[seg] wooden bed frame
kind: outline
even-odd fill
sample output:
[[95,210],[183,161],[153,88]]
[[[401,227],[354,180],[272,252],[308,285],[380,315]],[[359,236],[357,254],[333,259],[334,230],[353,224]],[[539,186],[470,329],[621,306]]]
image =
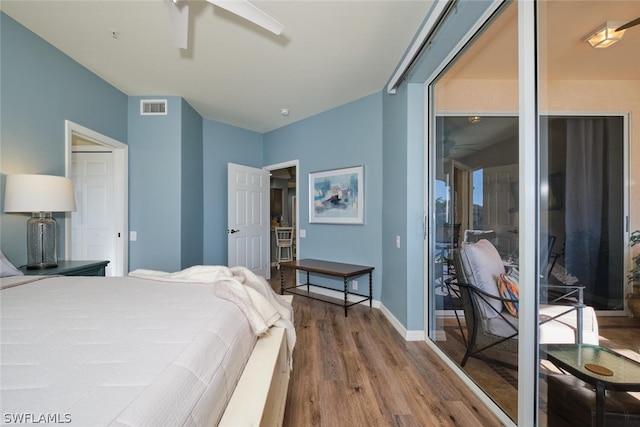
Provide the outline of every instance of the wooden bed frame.
[[[219,424],[220,427],[254,426],[268,427],[282,425],[283,421],[289,381],[289,360],[286,329],[273,327],[266,334],[259,338],[243,372]],[[288,295],[283,297],[291,302],[294,295]]]

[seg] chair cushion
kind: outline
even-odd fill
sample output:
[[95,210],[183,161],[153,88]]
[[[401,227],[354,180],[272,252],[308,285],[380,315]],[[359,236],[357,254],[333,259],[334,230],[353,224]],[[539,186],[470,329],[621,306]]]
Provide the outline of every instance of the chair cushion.
[[[499,254],[494,246],[486,238],[474,243],[463,244],[460,253],[460,259],[466,276],[471,284],[493,296],[500,299],[500,293],[497,285],[497,281],[501,274],[505,273],[504,266]],[[503,310],[503,302],[499,299],[491,299],[487,298],[487,302],[477,299],[484,318],[492,318],[497,316]]]
[[513,339],[518,339],[517,332],[518,334],[519,319],[509,314],[506,311],[501,313],[501,315],[486,319],[483,320],[484,330],[493,335],[500,337],[510,337]]
[[[519,300],[518,287],[518,270],[514,268],[507,274],[501,274],[498,280],[498,289],[503,299]],[[518,317],[519,303],[507,301],[502,301],[509,314],[514,317]]]
[[[577,343],[577,310],[572,310],[565,314],[561,315],[572,307],[565,305],[549,305],[541,304],[539,307],[539,320],[540,324],[539,333],[539,339],[541,344],[559,343]],[[588,306],[582,309],[583,313],[583,343],[599,345],[599,330],[597,318],[594,309]],[[557,319],[545,322],[547,319],[560,315]]]

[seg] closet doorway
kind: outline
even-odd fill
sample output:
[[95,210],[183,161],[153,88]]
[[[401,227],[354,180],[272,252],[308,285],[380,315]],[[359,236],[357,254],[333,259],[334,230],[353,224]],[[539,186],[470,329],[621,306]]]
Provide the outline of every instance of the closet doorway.
[[71,121],[65,121],[65,144],[66,154],[65,175],[73,180],[76,197],[77,211],[66,215],[65,224],[65,258],[77,260],[110,260],[105,272],[107,276],[122,276],[128,273],[128,146],[122,143]]

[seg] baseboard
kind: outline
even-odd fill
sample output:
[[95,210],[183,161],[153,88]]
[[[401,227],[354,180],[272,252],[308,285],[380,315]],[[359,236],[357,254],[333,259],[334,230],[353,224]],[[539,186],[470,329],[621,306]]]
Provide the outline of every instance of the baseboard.
[[380,309],[383,314],[401,336],[407,341],[425,341],[425,334],[423,330],[407,330],[403,324],[382,304],[380,304]]

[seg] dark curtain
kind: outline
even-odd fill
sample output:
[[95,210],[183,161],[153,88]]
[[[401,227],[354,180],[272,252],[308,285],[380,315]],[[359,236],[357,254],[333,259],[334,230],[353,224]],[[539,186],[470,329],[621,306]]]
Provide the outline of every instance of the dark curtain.
[[566,201],[565,220],[566,234],[565,251],[567,272],[578,279],[578,283],[585,286],[585,302],[600,308],[606,308],[609,297],[609,261],[608,190],[609,169],[608,146],[610,142],[607,119],[603,118],[569,118],[566,122]]

